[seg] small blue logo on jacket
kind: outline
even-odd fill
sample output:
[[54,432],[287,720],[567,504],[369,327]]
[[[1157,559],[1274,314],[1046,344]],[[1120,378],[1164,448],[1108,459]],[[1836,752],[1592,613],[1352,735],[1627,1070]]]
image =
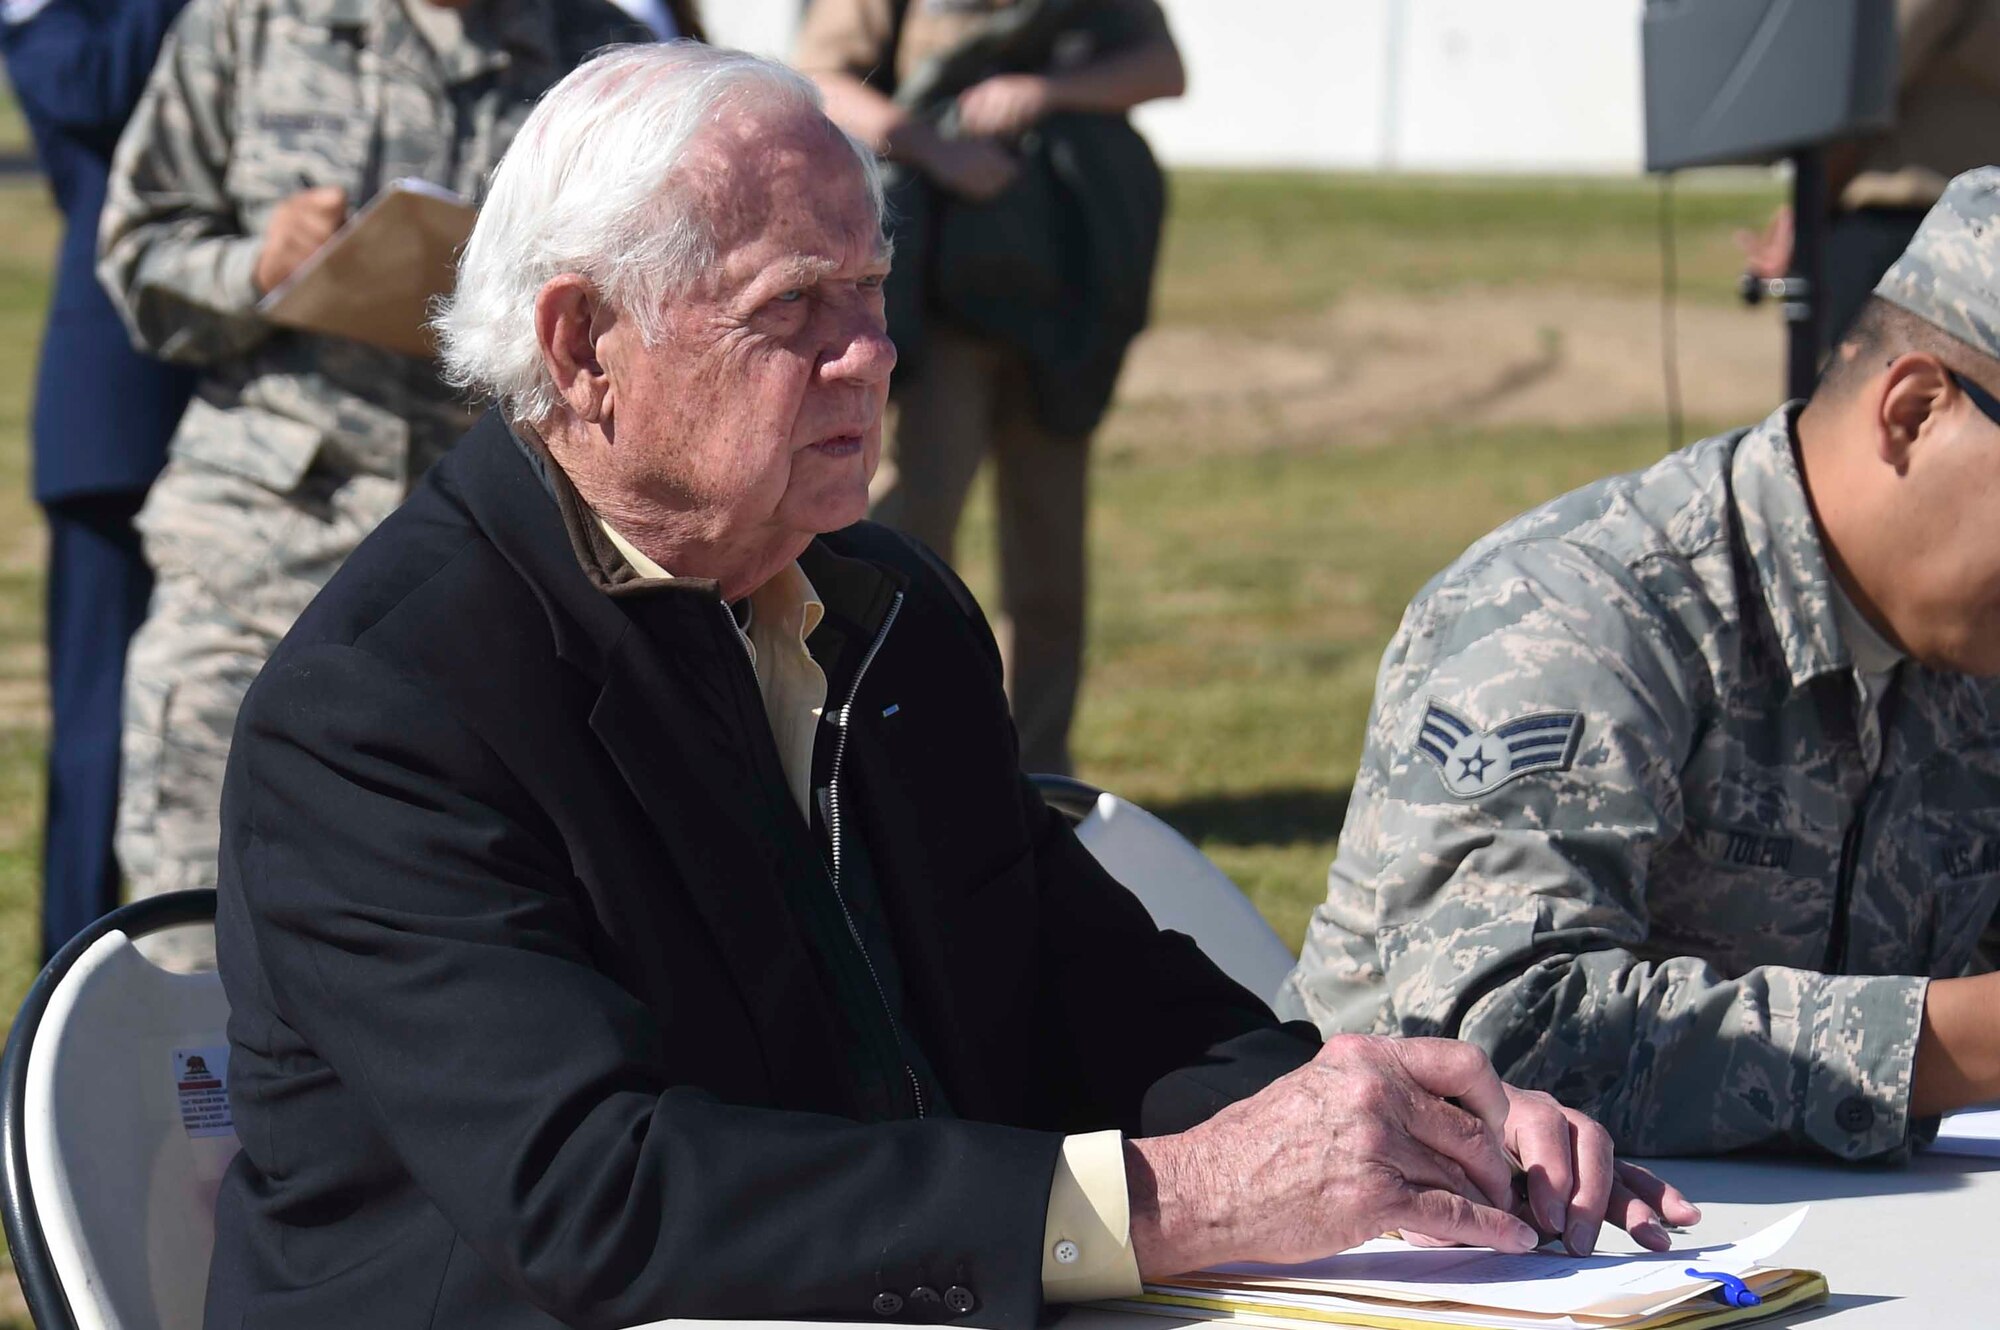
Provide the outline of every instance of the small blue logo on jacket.
[[1434,699],[1428,703],[1416,740],[1417,751],[1437,767],[1447,792],[1465,799],[1488,793],[1514,779],[1538,771],[1568,770],[1582,738],[1583,715],[1576,711],[1543,711],[1508,720],[1490,729],[1482,729]]

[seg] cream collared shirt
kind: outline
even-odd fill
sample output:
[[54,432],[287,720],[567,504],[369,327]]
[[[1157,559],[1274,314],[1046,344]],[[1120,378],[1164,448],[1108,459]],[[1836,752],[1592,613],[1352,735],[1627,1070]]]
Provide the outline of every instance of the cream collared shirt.
[[[1130,1238],[1129,1203],[1121,1134],[1115,1130],[1066,1137],[1051,1183],[1042,1256],[1043,1296],[1053,1303],[1135,1296],[1142,1286]],[[806,643],[826,609],[796,561],[750,595],[744,637],[789,788],[804,818],[810,819],[810,786],[814,740],[827,700],[827,680]],[[599,525],[618,551],[643,578],[668,578],[670,574],[600,518]]]

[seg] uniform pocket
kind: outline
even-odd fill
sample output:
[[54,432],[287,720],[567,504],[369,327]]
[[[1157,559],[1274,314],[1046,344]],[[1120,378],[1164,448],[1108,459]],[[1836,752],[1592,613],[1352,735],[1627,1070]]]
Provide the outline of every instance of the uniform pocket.
[[1645,904],[1650,920],[1650,935],[1638,953],[1655,961],[1683,955],[1701,956],[1729,976],[1766,964],[1816,969],[1824,965],[1836,895],[1840,833],[1838,824],[1816,827],[1777,820],[1763,825],[1690,820],[1675,844],[1656,857],[1647,875]]
[[[284,496],[234,472],[215,468],[178,452],[151,489],[137,521],[147,559],[162,579],[185,578],[234,614],[244,615],[274,571],[276,553],[290,543],[291,532],[305,514]],[[157,592],[150,617],[160,615],[162,594]]]
[[1923,871],[1932,915],[1927,973],[1934,977],[1953,977],[1966,971],[2000,900],[2000,793],[1954,763],[1950,769],[1926,773],[1923,785]]
[[201,464],[206,468],[248,480],[279,496],[296,489],[326,443],[326,434],[315,426],[252,408],[224,410],[197,396],[189,405],[170,444],[171,455]]
[[372,115],[360,66],[364,56],[358,44],[317,25],[287,15],[271,14],[262,45],[263,58],[248,65],[238,94],[237,121],[225,183],[230,196],[260,228],[274,203],[306,187],[342,186],[356,202],[367,164]]

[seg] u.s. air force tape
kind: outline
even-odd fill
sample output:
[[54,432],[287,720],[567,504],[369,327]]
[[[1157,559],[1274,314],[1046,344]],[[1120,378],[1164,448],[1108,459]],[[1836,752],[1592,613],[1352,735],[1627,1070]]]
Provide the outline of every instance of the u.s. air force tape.
[[1434,700],[1429,701],[1416,737],[1416,751],[1438,768],[1445,790],[1461,799],[1484,795],[1517,778],[1538,771],[1560,771],[1570,768],[1583,734],[1583,714],[1574,710],[1542,710],[1507,720],[1489,729],[1482,729],[1456,711]]

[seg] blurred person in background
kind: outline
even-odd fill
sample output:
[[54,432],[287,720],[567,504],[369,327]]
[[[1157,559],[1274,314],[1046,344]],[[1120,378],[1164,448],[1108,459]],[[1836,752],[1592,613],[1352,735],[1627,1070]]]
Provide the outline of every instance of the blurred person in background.
[[43,855],[42,960],[118,901],[119,875],[112,842],[119,783],[120,722],[127,646],[145,614],[153,581],[133,522],[195,383],[192,374],[137,353],[94,275],[95,238],[112,152],[158,55],[165,33],[186,0],[7,0],[0,8],[0,40],[7,71],[64,224],[36,383],[32,430],[34,494],[49,526],[46,633],[51,713]]
[[[1834,144],[1827,152],[1828,195],[1834,206],[1825,249],[1824,352],[1838,345],[1880,278],[1903,251],[1950,179],[1964,171],[2000,160],[2000,0],[1897,0],[1899,87],[1893,127],[1878,135]],[[1792,265],[1796,219],[1788,205],[1778,210],[1762,233],[1739,233],[1751,273],[1762,278],[1784,277]]]
[[200,387],[171,443],[170,460],[137,519],[159,583],[129,655],[117,852],[133,895],[214,885],[223,764],[240,699],[271,649],[336,567],[472,418],[430,360],[271,325],[257,303],[334,234],[349,213],[396,179],[415,176],[479,202],[491,170],[537,98],[591,51],[611,41],[648,39],[647,30],[601,0],[193,0],[174,29],[116,154],[99,237],[99,275],[140,348],[201,371]]
[[1182,93],[1185,70],[1155,0],[813,0],[806,12],[794,62],[821,83],[832,119],[900,168],[892,190],[897,260],[889,291],[890,329],[900,354],[889,432],[870,516],[920,538],[950,562],[966,495],[984,458],[994,458],[1000,568],[998,633],[1026,771],[1070,772],[1068,737],[1081,675],[1085,616],[1087,468],[1091,436],[1108,404],[1127,345],[1146,322],[1165,193],[1158,169],[1125,115],[1141,103]]
[[1601,1119],[1622,1150],[1661,1156],[1765,1148],[1889,1162],[1930,1136],[1936,1115],[2000,1097],[2000,979],[1976,954],[2000,895],[2000,385],[2000,167],[1957,177],[1866,305],[1807,402],[1544,505],[1481,540],[1418,595],[1382,660],[1360,771],[1327,891],[1276,1008],[1333,1032],[1457,1036],[1486,1049],[1504,1078]]
[[667,41],[681,39],[706,40],[695,0],[612,0],[615,4],[629,16],[645,25],[658,40]]

